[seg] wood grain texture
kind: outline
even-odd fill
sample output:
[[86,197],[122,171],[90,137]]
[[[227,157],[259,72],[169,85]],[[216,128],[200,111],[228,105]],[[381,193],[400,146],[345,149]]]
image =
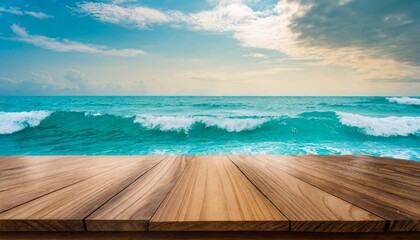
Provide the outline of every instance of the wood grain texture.
[[[76,183],[13,208],[0,214],[0,231],[84,231],[83,220],[85,218],[111,198],[118,193],[161,161],[163,157],[151,157],[131,157],[129,163],[109,170]],[[74,174],[79,174],[75,171]]]
[[[31,158],[27,157],[18,159],[16,167],[9,167],[8,170],[2,171],[0,175],[0,213],[31,200],[63,188],[104,172],[116,167],[128,164],[132,161],[133,157],[76,157],[35,157],[30,161]],[[26,160],[23,163],[18,160]],[[9,166],[14,165],[11,162]]]
[[148,223],[155,212],[175,183],[178,178],[184,170],[191,158],[183,156],[179,157],[172,156],[165,159],[144,175],[105,204],[86,219],[87,231],[147,231],[148,227]]
[[420,188],[418,187],[420,176],[420,163],[413,161],[363,156],[356,156],[329,156],[319,159],[314,156],[298,157],[299,161],[303,162],[308,166],[326,171],[335,176],[339,175],[342,179],[353,182],[358,188],[362,188],[386,200],[386,208],[391,205],[389,201],[393,200],[393,204],[397,206],[396,213],[402,212],[397,208],[402,208],[406,211],[410,211],[411,217],[399,217],[389,218],[390,222],[389,231],[418,231],[420,228]]
[[[370,174],[362,173],[354,169],[350,171],[350,167],[343,167],[337,164],[333,166],[331,162],[332,158],[328,157],[324,160],[318,161],[311,155],[306,157],[297,157],[298,161],[305,164],[310,167],[318,169],[328,173],[332,176],[339,177],[345,181],[351,181],[358,190],[364,190],[380,198],[380,200],[386,201],[385,208],[389,209],[395,206],[397,213],[404,212],[408,212],[411,217],[401,217],[389,218],[390,222],[389,231],[420,231],[420,192],[416,185],[420,178],[420,163],[412,161],[403,160],[380,158],[361,156],[357,157],[359,162],[363,162],[367,158],[369,162],[375,164],[376,169],[370,169],[370,173],[374,172],[376,176],[372,177]],[[386,179],[390,177],[389,169],[398,174],[390,179]],[[336,160],[341,157],[335,157]],[[326,163],[329,159],[329,164]]]
[[354,157],[348,156],[329,156],[321,158],[317,158],[314,156],[297,156],[298,159],[310,166],[315,166],[322,169],[339,175],[343,178],[362,185],[384,192],[389,195],[393,195],[402,201],[410,201],[414,203],[420,203],[420,188],[417,182],[420,177],[420,172],[417,177],[400,173],[397,175],[389,172],[380,167],[380,164],[375,164],[375,168],[371,168],[368,164],[364,163],[363,157],[356,157],[358,160],[358,164],[352,164]]
[[399,170],[402,172],[407,172],[405,171],[411,172],[417,176],[420,174],[420,163],[416,161],[400,159],[383,157],[379,157],[366,155],[353,155],[361,161],[366,162],[378,163],[385,164],[384,167],[388,167],[387,166],[391,169],[398,171]]
[[8,170],[19,169],[17,168],[23,167],[27,168],[31,166],[38,166],[48,162],[53,161],[64,158],[67,158],[67,156],[4,156],[0,157],[0,171],[3,175]]
[[[389,231],[420,231],[420,226],[419,222],[420,216],[420,203],[411,199],[402,197],[397,193],[401,191],[393,188],[387,189],[382,189],[372,186],[376,182],[381,185],[382,178],[378,177],[374,179],[367,180],[366,178],[362,181],[359,180],[360,174],[349,171],[345,174],[337,168],[332,170],[324,163],[314,161],[318,158],[309,156],[305,157],[287,156],[258,156],[257,159],[264,162],[273,167],[283,170],[291,175],[317,187],[350,203],[373,213],[378,216],[390,221]],[[418,181],[419,177],[413,177],[413,181]],[[415,174],[415,170],[411,169],[410,174]],[[313,159],[313,161],[305,160],[303,158]],[[398,168],[396,163],[392,163],[395,164],[394,168]],[[406,165],[405,169],[411,168]],[[376,170],[377,175],[380,170]]]
[[209,240],[213,239],[220,240],[356,240],[419,240],[419,234],[415,232],[397,232],[375,233],[318,233],[280,232],[4,232],[0,234],[0,240],[12,239],[13,240],[20,239],[43,240],[47,239],[64,240],[131,240],[135,239],[148,240]]
[[290,175],[285,172],[266,163],[258,160],[250,156],[228,156],[238,167],[273,204],[291,221],[291,231],[328,232],[383,232],[385,229],[386,221],[362,209],[357,207]]
[[[359,235],[374,239],[377,235],[386,240],[388,236],[416,236],[420,230],[420,162],[365,156],[265,156],[200,156],[194,159],[190,156],[183,157],[145,156],[106,156],[88,157],[80,156],[0,157],[0,240],[9,231],[83,231],[87,230],[106,231],[114,234],[84,235],[73,234],[81,238],[120,236],[130,237],[134,235],[115,235],[115,231],[146,231],[149,219],[150,231],[272,231],[287,230],[312,231],[305,237],[315,236],[314,231],[384,231],[384,218],[388,223],[389,231],[417,231],[412,235],[401,232]],[[135,235],[150,239],[168,238],[207,239],[205,234],[159,233],[155,235]],[[213,233],[214,238],[219,238],[240,239],[251,236],[265,238],[272,235],[254,234],[220,235]],[[357,236],[332,234],[316,236]],[[287,235],[294,239],[300,234]],[[48,236],[35,234],[31,236]],[[58,238],[64,235],[54,235]]]
[[[33,157],[35,158],[27,157],[17,157],[16,162],[13,162],[13,158],[7,157],[0,157],[0,162],[3,168],[4,169],[0,169],[0,191],[4,191],[8,189],[25,183],[26,182],[30,181],[50,175],[55,174],[48,171],[55,169],[59,166],[69,164],[73,165],[73,161],[77,161],[79,158],[69,157],[58,157],[51,156],[49,157]],[[64,171],[61,169],[59,170],[55,170],[58,171]]]
[[[413,192],[418,198],[420,195],[420,181],[417,181],[420,175],[420,162],[411,161],[411,165],[408,165],[407,160],[393,159],[392,163],[389,163],[390,159],[372,157],[357,155],[340,155],[338,156],[321,156],[323,157],[309,156],[303,157],[302,160],[315,161],[316,163],[323,164],[327,167],[346,171],[359,175],[358,179],[361,178],[374,180],[381,179],[380,183],[391,185],[391,189],[402,188],[396,190],[403,191],[411,191],[410,196]],[[417,175],[415,172],[415,168],[419,169]],[[404,164],[398,165],[401,161]],[[407,172],[413,173],[408,175]]]
[[286,231],[290,228],[287,220],[252,184],[235,166],[226,156],[196,156],[180,178],[176,184],[150,221],[149,226],[149,231],[231,231],[238,230],[245,231],[249,230],[258,231]]

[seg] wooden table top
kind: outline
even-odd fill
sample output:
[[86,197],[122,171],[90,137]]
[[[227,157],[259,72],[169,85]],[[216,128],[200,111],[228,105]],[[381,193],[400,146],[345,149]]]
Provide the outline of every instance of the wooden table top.
[[420,231],[420,162],[358,155],[328,156],[225,155],[215,156],[29,156],[0,157],[0,231],[199,231],[281,231],[304,232],[387,232]]

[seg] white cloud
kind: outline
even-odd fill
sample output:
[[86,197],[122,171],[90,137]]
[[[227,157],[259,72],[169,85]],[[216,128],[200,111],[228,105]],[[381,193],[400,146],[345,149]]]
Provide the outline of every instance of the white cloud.
[[265,59],[269,58],[270,57],[266,55],[261,53],[250,53],[243,56],[248,57],[258,58]]
[[24,13],[33,17],[40,19],[45,19],[50,18],[52,17],[46,14],[41,12],[25,11]]
[[194,28],[194,29],[199,30],[213,31],[222,32],[233,31],[247,25],[252,21],[258,18],[259,13],[254,12],[251,8],[241,3],[235,2],[226,4],[222,2],[213,9],[192,14],[187,14],[181,17],[180,19]]
[[38,47],[60,52],[76,52],[91,53],[102,54],[112,56],[119,56],[124,57],[135,56],[139,55],[144,54],[144,51],[137,49],[121,49],[123,50],[110,49],[106,47],[82,43],[65,39],[61,40],[40,35],[32,35],[28,33],[25,29],[14,23],[11,27],[12,31],[17,35],[12,39],[22,42],[28,43]]
[[169,14],[151,8],[143,7],[123,7],[116,4],[97,3],[91,2],[83,2],[77,4],[78,8],[77,11],[83,13],[91,15],[101,21],[106,22],[128,26],[133,26],[140,29],[145,29],[149,24],[164,23],[173,21]]
[[346,5],[347,4],[351,2],[353,0],[338,0],[338,3],[336,3],[340,6]]
[[125,3],[138,1],[136,0],[111,0],[112,3],[116,4],[120,4]]
[[20,9],[15,7],[9,8],[0,7],[0,12],[5,12],[10,14],[19,15],[27,15],[40,19],[46,19],[51,18],[53,17],[42,12],[27,11],[23,10]]

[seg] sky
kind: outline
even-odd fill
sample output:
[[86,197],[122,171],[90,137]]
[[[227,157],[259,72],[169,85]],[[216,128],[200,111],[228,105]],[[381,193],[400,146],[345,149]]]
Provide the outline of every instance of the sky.
[[0,95],[206,95],[261,95],[280,96],[401,95],[418,96],[420,91],[420,0],[229,0],[104,0],[100,1],[60,0],[0,0]]

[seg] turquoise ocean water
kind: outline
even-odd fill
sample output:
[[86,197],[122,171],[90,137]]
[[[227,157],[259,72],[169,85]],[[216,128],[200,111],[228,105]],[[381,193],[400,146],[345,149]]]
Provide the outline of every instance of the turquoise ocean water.
[[116,155],[161,154],[362,154],[420,160],[420,98],[409,97],[0,97],[0,155]]

